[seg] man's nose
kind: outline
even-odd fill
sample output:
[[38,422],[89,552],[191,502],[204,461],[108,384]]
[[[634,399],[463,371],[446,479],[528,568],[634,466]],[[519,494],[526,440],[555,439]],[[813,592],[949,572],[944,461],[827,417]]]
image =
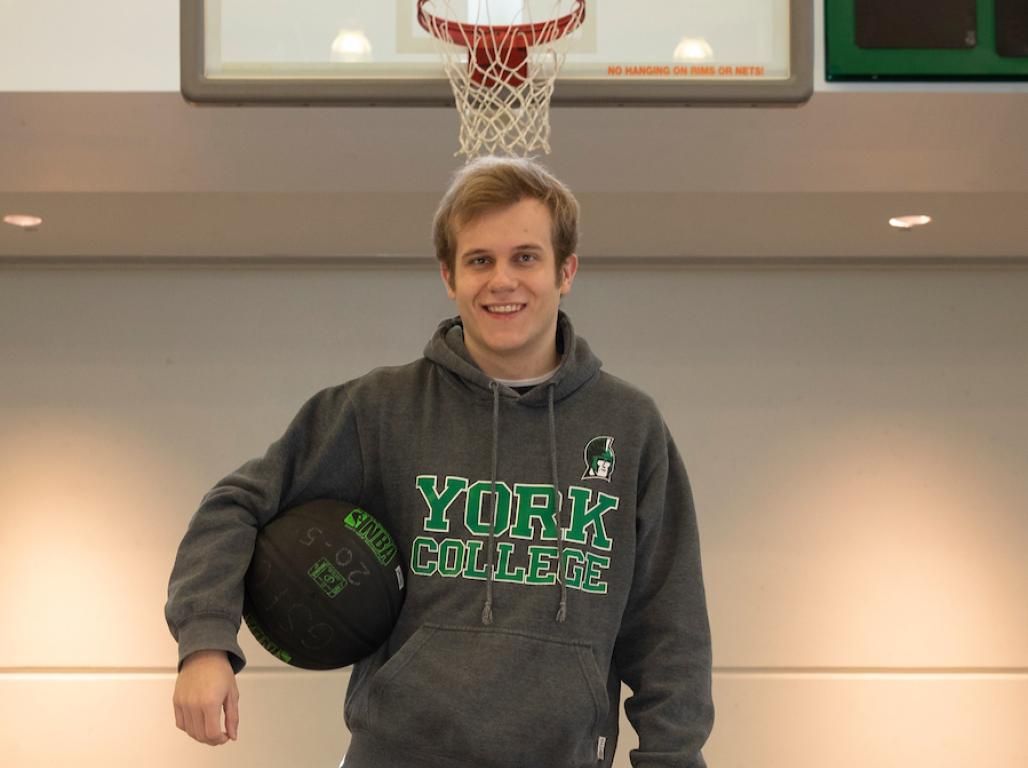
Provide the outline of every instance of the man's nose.
[[490,289],[496,291],[505,291],[512,290],[517,287],[517,277],[513,269],[507,264],[502,262],[497,263],[490,278]]

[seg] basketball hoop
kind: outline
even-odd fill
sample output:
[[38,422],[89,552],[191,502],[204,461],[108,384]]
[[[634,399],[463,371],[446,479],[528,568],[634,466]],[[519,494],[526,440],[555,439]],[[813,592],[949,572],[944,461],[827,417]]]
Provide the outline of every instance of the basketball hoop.
[[[566,55],[570,34],[581,25],[585,16],[585,0],[571,0],[572,8],[568,13],[546,21],[503,25],[482,24],[458,21],[457,0],[417,0],[418,23],[436,39],[454,95],[460,119],[460,153],[470,159],[480,154],[526,154],[538,149],[550,153],[548,112],[556,77]],[[554,12],[568,4],[568,0],[554,0]],[[479,7],[485,7],[485,20],[489,22],[488,0],[481,0]],[[528,15],[529,3],[524,3],[524,15]]]

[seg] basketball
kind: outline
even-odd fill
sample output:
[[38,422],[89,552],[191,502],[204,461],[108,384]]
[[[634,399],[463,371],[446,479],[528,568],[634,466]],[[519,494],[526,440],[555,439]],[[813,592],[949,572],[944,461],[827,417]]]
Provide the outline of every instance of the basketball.
[[344,501],[316,500],[287,509],[258,532],[253,556],[245,577],[244,620],[262,646],[280,660],[302,669],[323,670],[346,667],[375,651],[388,637],[397,619],[403,601],[405,578],[395,542],[379,521],[368,512]]

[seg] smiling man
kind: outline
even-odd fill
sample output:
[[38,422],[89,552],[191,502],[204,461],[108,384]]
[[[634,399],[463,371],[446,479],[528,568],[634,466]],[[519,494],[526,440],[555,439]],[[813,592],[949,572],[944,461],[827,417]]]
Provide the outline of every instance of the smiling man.
[[250,461],[211,490],[189,525],[172,574],[166,613],[180,650],[180,671],[174,701],[178,726],[205,744],[220,744],[236,735],[238,712],[234,674],[246,664],[237,643],[243,578],[255,533],[281,510],[315,498],[342,498],[373,511],[393,535],[410,573],[402,613],[386,645],[354,666],[346,697],[345,718],[351,734],[346,768],[610,767],[617,740],[622,682],[632,689],[624,707],[640,741],[630,761],[645,768],[701,768],[703,745],[712,727],[711,650],[695,512],[688,478],[674,442],[651,398],[607,372],[559,307],[577,275],[578,204],[566,187],[536,162],[485,157],[458,171],[435,216],[434,239],[441,276],[459,315],[440,324],[417,362],[376,371],[315,394],[261,460]]
[[560,297],[569,292],[577,269],[577,254],[570,253],[555,254],[550,211],[539,199],[525,198],[505,207],[481,213],[471,221],[455,222],[457,234],[455,248],[448,247],[440,269],[450,297],[454,300],[463,323],[465,347],[482,370],[495,378],[536,377],[555,369],[558,362],[556,350],[556,326]]

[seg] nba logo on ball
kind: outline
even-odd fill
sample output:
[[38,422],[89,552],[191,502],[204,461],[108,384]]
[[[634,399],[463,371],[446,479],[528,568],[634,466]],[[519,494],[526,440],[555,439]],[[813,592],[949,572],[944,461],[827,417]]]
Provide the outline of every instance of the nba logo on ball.
[[245,578],[244,619],[256,639],[273,655],[292,666],[313,670],[345,668],[375,651],[386,640],[397,620],[403,600],[405,580],[395,541],[379,520],[365,510],[347,502],[335,500],[315,500],[286,510],[258,532],[253,557]]

